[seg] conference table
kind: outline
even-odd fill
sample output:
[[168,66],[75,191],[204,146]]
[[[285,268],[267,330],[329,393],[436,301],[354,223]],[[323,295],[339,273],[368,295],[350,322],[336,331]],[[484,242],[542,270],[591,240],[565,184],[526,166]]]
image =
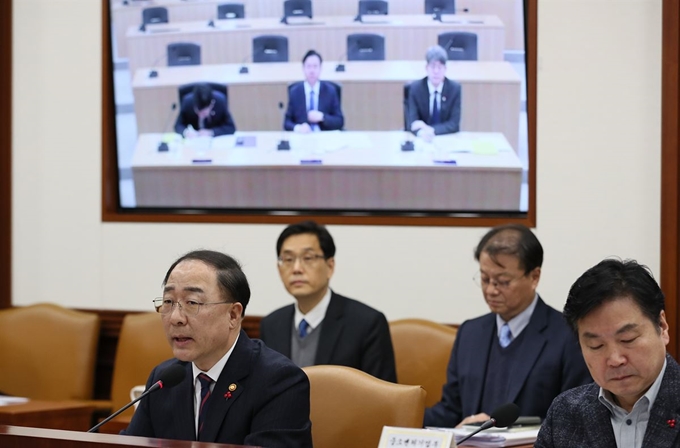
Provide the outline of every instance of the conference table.
[[[172,110],[172,105],[178,106],[178,87],[186,82],[209,81],[228,85],[229,107],[238,130],[259,131],[273,131],[282,129],[283,119],[279,104],[287,104],[287,86],[302,79],[301,62],[248,64],[248,74],[239,73],[242,64],[231,64],[156,68],[157,77],[149,77],[150,69],[140,69],[135,73],[132,84],[138,133],[166,132],[172,129],[177,112]],[[339,83],[342,87],[342,105],[346,130],[376,130],[383,131],[404,129],[404,84],[425,76],[425,62],[419,61],[360,61],[344,62],[345,72],[335,72],[336,62],[323,62],[322,79]],[[461,130],[475,132],[501,132],[517,152],[519,144],[521,78],[508,62],[449,61],[447,65],[447,77],[460,83],[462,88],[461,116]]]
[[[217,4],[228,3],[224,0],[126,0],[114,0],[111,5],[111,17],[118,58],[128,57],[127,51],[126,32],[132,26],[140,27],[143,8],[163,6],[167,8],[170,23],[202,20],[206,22],[216,19]],[[524,13],[523,0],[457,0],[456,5],[460,14],[483,15],[497,15],[504,25],[505,50],[524,50]],[[358,1],[317,0],[313,2],[313,16],[352,16],[358,13]],[[248,0],[245,4],[245,14],[247,18],[261,18],[268,17],[281,18],[283,14],[283,0]],[[408,0],[389,0],[389,11],[390,15],[424,14],[424,1]]]
[[208,442],[163,439],[120,435],[101,434],[72,431],[56,430],[27,427],[10,426],[0,425],[0,447],[6,448],[119,448],[123,446],[145,448],[249,448],[241,445],[224,444]]
[[[352,132],[333,131],[307,134],[287,132],[238,132],[234,135],[184,140],[177,134],[140,134],[132,159],[131,166],[137,207],[199,208],[269,210],[342,210],[360,212],[387,210],[411,212],[436,211],[443,212],[518,211],[522,178],[522,163],[501,133],[461,133],[436,136],[433,142],[427,143],[407,132]],[[414,150],[402,151],[402,142],[413,140]],[[279,140],[289,141],[290,150],[277,150]],[[167,143],[169,151],[158,152],[160,141]]]
[[85,431],[90,428],[94,408],[90,405],[81,402],[69,401],[54,401],[30,400],[24,403],[1,405],[0,410],[0,425],[27,426],[54,429]]
[[463,31],[477,34],[478,61],[502,61],[504,53],[504,25],[496,15],[478,16],[467,15],[455,16],[451,21],[444,23],[433,20],[429,15],[420,14],[416,15],[390,15],[377,17],[378,22],[364,23],[355,21],[353,16],[337,16],[315,17],[311,20],[303,20],[297,24],[283,24],[277,17],[230,20],[214,20],[211,27],[207,21],[176,22],[147,25],[146,30],[142,32],[137,25],[127,29],[128,65],[132,74],[138,67],[167,66],[167,44],[179,42],[188,42],[201,45],[201,63],[206,64],[236,63],[251,62],[253,38],[263,35],[275,35],[287,37],[288,43],[289,61],[300,62],[307,51],[312,48],[328,59],[342,59],[347,52],[347,35],[358,33],[372,33],[385,36],[385,60],[424,60],[427,48],[438,43],[438,34],[451,31]]

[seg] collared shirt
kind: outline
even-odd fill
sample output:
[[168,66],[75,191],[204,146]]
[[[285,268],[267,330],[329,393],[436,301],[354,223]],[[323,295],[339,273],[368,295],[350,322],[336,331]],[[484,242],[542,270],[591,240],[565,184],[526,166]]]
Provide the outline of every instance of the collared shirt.
[[435,99],[435,92],[439,93],[438,109],[441,111],[442,91],[444,82],[440,83],[438,87],[435,88],[432,83],[428,79],[427,83],[429,92],[429,105],[430,117],[432,114],[434,101]]
[[325,317],[326,312],[330,303],[331,291],[329,287],[326,293],[318,304],[311,310],[307,314],[303,314],[299,309],[298,305],[295,306],[294,324],[296,329],[299,329],[299,324],[304,318],[309,326],[307,333],[311,333],[314,329],[320,325]]
[[[517,338],[526,327],[530,321],[538,300],[538,294],[536,293],[534,298],[530,305],[516,316],[507,322],[511,332],[513,339]],[[501,328],[506,323],[497,313],[496,317],[497,331],[497,336],[500,337]]]
[[664,360],[663,366],[659,374],[654,382],[643,396],[638,399],[630,413],[617,404],[612,393],[600,387],[598,398],[600,402],[611,412],[610,418],[616,442],[617,448],[641,448],[644,437],[648,424],[650,414],[655,400],[658,394],[668,361]]
[[201,370],[192,362],[192,370],[194,381],[194,405],[195,427],[195,432],[198,433],[198,412],[201,400],[201,385],[198,379],[199,374],[203,373],[210,377],[213,381],[210,387],[211,392],[214,390],[215,384],[227,362],[239,338],[239,334],[237,334],[237,338],[232,346],[228,351],[209,371],[205,372]]

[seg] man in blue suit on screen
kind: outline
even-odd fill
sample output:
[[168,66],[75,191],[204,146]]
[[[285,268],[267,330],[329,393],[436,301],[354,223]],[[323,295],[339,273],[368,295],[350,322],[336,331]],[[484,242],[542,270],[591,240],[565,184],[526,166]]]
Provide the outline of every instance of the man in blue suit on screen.
[[319,80],[322,66],[322,56],[314,50],[309,50],[303,58],[303,70],[305,81],[296,83],[290,86],[288,104],[284,122],[284,130],[306,133],[318,131],[339,130],[344,126],[344,120],[340,103],[339,94],[334,84]]
[[575,337],[560,313],[545,303],[536,291],[541,274],[543,255],[542,246],[531,230],[522,225],[509,224],[492,228],[482,239],[475,250],[475,257],[479,264],[479,271],[475,277],[491,312],[481,317],[464,322],[458,330],[447,370],[447,382],[444,386],[441,401],[431,408],[426,409],[424,424],[428,426],[450,427],[487,420],[496,407],[511,401],[520,407],[520,415],[545,417],[553,399],[564,391],[592,381]]

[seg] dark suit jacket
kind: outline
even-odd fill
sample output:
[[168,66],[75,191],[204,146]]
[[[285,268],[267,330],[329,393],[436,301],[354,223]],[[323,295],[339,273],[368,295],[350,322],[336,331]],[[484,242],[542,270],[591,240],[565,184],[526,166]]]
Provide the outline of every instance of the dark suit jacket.
[[[324,121],[318,123],[320,130],[324,131],[329,130],[341,130],[344,124],[344,120],[339,99],[335,88],[330,84],[324,81],[320,81],[317,110],[324,113]],[[288,105],[284,122],[284,129],[289,131],[293,129],[296,124],[307,123],[307,107],[304,86],[304,82],[298,82],[290,87],[289,94]]]
[[447,78],[444,79],[441,95],[440,123],[433,125],[431,123],[429,100],[430,96],[426,77],[411,84],[408,97],[407,120],[409,132],[412,124],[415,120],[421,120],[433,127],[436,135],[454,133],[459,132],[460,128],[461,108],[461,88],[460,84]]
[[[312,447],[310,412],[310,387],[306,374],[288,359],[265,346],[262,341],[249,339],[245,332],[241,331],[238,341],[213,390],[205,405],[206,419],[199,441],[269,447]],[[180,384],[172,388],[159,390],[142,399],[127,429],[124,434],[137,436],[196,441],[194,421],[194,390],[191,363],[185,363],[186,376]],[[180,360],[172,359],[161,364],[153,370],[146,384],[147,388],[158,380],[159,372]],[[237,385],[230,398],[225,397],[231,384]]]
[[[524,338],[522,350],[513,371],[506,373],[512,378],[508,400],[518,405],[522,416],[537,416],[544,418],[553,399],[565,390],[588,383],[592,381],[582,356],[577,340],[560,313],[547,305],[539,298],[529,323],[523,331]],[[492,342],[497,337],[495,313],[491,313],[465,322],[459,328],[452,351],[447,371],[447,382],[443,389],[442,400],[433,407],[426,409],[424,426],[454,427],[465,417],[481,412],[491,413],[494,409],[480,409],[487,369],[489,356]]]
[[[211,113],[205,122],[204,128],[213,130],[215,136],[230,134],[234,134],[236,130],[234,122],[227,108],[226,97],[220,92],[213,91],[212,93],[215,100],[215,104]],[[198,116],[194,111],[193,92],[185,96],[182,101],[180,112],[175,123],[175,132],[182,134],[186,128],[190,125],[197,130],[199,129]]]
[[[387,320],[382,313],[360,302],[332,292],[330,302],[320,330],[321,332],[315,361],[316,365],[326,364],[341,365],[356,368],[383,380],[396,382],[396,372],[393,348]],[[289,305],[275,311],[261,320],[260,327],[260,337],[270,347],[288,357],[291,357],[291,338],[294,322],[294,305]]]
[[[598,400],[599,386],[593,383],[588,385],[569,390],[555,399],[541,428],[535,446],[537,448],[608,448],[616,446],[615,437],[612,429],[609,410]],[[647,427],[642,444],[642,448],[675,447],[680,446],[680,384],[680,365],[667,353],[667,367],[656,399],[652,407]],[[676,424],[672,427],[668,424],[668,420],[675,420]]]

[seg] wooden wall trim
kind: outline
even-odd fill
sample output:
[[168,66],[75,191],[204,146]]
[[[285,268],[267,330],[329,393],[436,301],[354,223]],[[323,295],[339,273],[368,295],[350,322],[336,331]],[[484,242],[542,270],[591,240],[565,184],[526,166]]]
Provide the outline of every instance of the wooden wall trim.
[[12,242],[12,1],[7,0],[0,2],[0,67],[4,67],[0,72],[0,148],[3,148],[0,152],[0,267],[0,309],[10,307],[12,303],[12,290],[11,286],[12,274],[11,264],[12,260],[11,250]]
[[662,289],[666,296],[666,315],[670,328],[670,342],[668,348],[670,354],[678,359],[680,344],[680,333],[677,328],[680,323],[680,311],[678,306],[680,269],[680,218],[679,214],[680,204],[680,122],[678,111],[680,104],[680,81],[679,72],[680,46],[680,3],[676,0],[663,0],[662,55],[662,94],[661,165],[661,230],[660,253],[660,280]]

